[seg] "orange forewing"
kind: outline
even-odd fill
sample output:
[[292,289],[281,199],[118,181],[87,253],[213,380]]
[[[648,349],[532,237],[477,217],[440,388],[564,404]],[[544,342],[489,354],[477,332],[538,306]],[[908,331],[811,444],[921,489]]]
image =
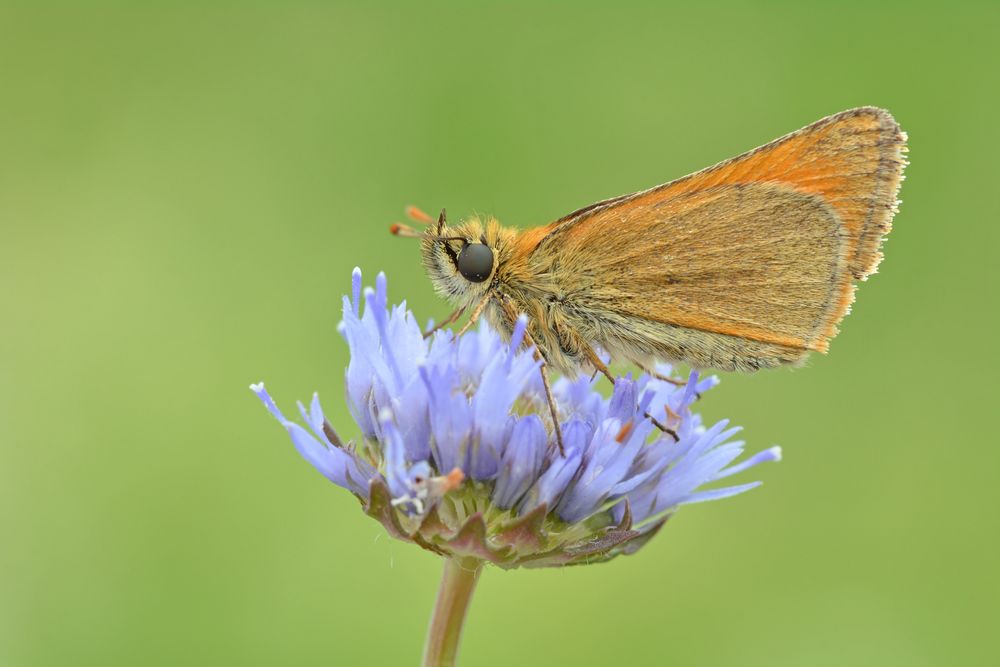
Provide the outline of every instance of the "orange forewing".
[[664,185],[590,205],[545,227],[525,232],[520,240],[521,251],[555,253],[583,270],[598,264],[617,273],[615,298],[620,312],[678,326],[790,347],[824,351],[853,299],[853,280],[862,279],[875,270],[881,258],[879,247],[890,227],[904,164],[905,136],[887,111],[862,107],[834,115],[752,151]]

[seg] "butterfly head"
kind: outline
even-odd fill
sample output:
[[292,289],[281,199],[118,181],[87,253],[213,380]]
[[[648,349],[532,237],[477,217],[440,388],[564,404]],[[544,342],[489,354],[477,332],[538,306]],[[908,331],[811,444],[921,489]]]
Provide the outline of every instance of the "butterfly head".
[[419,211],[408,211],[409,216],[427,226],[421,232],[404,225],[396,224],[390,229],[394,235],[420,239],[423,263],[435,289],[440,295],[459,305],[471,304],[481,299],[497,282],[499,273],[511,258],[516,234],[513,230],[505,229],[493,218],[483,221],[475,216],[453,226],[448,225],[444,210],[436,220]]
[[434,225],[429,225],[422,236],[421,247],[424,266],[435,288],[439,293],[457,303],[479,299],[489,288],[496,271],[498,254],[495,243],[491,243],[483,224],[477,219],[471,219],[452,227],[447,224],[444,211]]

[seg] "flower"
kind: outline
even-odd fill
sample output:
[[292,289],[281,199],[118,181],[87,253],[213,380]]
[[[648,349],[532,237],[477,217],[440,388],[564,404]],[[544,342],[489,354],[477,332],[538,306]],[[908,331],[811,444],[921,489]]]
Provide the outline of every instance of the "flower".
[[[539,370],[541,362],[523,347],[526,319],[519,319],[509,342],[485,324],[458,339],[449,331],[440,331],[427,339],[404,304],[388,306],[385,274],[378,274],[375,290],[361,290],[361,270],[354,269],[351,298],[344,297],[340,331],[350,347],[351,359],[346,372],[347,404],[362,434],[358,441],[345,444],[325,418],[317,395],[308,407],[298,405],[307,428],[283,416],[261,383],[250,386],[274,417],[286,428],[299,453],[327,478],[359,497],[365,512],[380,521],[393,536],[442,555],[490,562],[503,568],[551,566],[599,562],[640,549],[681,505],[728,497],[758,486],[759,482],[711,488],[704,487],[765,461],[780,459],[777,446],[734,464],[743,452],[743,442],[730,440],[739,431],[724,420],[707,427],[690,406],[718,381],[691,373],[683,387],[647,375],[618,378],[608,399],[594,386],[603,379],[560,379],[553,384],[564,445],[563,453],[558,450]],[[659,430],[646,415],[661,415],[678,438]],[[671,367],[661,364],[656,372],[667,376]]]

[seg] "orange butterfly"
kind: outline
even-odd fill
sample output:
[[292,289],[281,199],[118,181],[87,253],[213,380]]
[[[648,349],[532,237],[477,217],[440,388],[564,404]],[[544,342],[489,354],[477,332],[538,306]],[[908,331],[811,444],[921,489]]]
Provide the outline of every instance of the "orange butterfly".
[[454,226],[447,225],[444,211],[437,221],[413,208],[410,216],[429,225],[423,233],[395,224],[392,232],[422,239],[423,262],[436,290],[459,307],[442,325],[456,321],[466,309],[473,308],[468,326],[484,313],[496,328],[509,335],[519,314],[529,316],[528,337],[549,366],[568,374],[595,369],[614,379],[593,348],[600,345],[614,359],[628,361],[648,370],[657,360],[685,362],[693,368],[749,371],[801,362],[811,350],[824,353],[854,298],[854,283],[874,272],[882,256],[879,247],[890,228],[905,161],[906,137],[888,111],[864,106],[833,115],[754,150],[664,185],[592,204],[543,227],[522,231],[502,227],[495,219],[470,219]]

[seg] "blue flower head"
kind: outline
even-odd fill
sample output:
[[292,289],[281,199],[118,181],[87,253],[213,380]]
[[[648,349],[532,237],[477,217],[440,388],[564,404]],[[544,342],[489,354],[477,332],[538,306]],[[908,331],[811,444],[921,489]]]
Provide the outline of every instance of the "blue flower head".
[[[285,427],[299,453],[328,479],[359,497],[367,514],[379,520],[393,536],[446,556],[481,559],[505,568],[600,562],[639,549],[680,505],[736,495],[760,483],[713,484],[762,462],[781,458],[776,446],[738,462],[744,443],[730,439],[740,430],[723,421],[707,427],[690,406],[718,381],[693,373],[682,387],[649,376],[617,378],[610,399],[599,394],[594,378],[560,379],[553,384],[565,449],[558,450],[539,372],[540,363],[524,345],[526,319],[519,320],[508,342],[485,324],[458,339],[448,330],[426,338],[405,304],[388,305],[385,274],[378,274],[375,289],[362,290],[361,271],[354,269],[351,298],[344,297],[341,330],[352,356],[346,372],[347,404],[362,434],[356,442],[344,443],[325,418],[317,396],[299,410],[306,427],[283,416],[261,383],[251,387],[274,417]],[[657,428],[646,415],[651,413],[677,433],[677,440]],[[657,373],[668,376],[671,367],[662,364]]]

